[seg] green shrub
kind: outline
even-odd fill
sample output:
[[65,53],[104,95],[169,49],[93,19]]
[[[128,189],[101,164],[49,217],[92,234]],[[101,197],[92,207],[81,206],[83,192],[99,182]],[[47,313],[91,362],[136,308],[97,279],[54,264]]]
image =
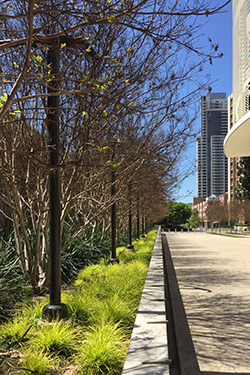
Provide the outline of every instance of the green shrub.
[[94,316],[94,320],[97,322],[101,321],[106,322],[114,323],[119,325],[118,326],[123,328],[123,330],[127,332],[133,328],[134,320],[136,315],[137,307],[132,307],[130,302],[125,301],[121,299],[118,295],[113,295],[108,298],[104,301],[100,302],[96,307],[96,313]]
[[76,286],[80,287],[82,291],[84,290],[93,297],[100,299],[98,300],[103,300],[114,293],[117,288],[117,283],[116,281],[118,276],[121,272],[121,268],[120,265],[116,264],[108,266],[103,264],[99,265],[93,266],[88,267],[80,272],[75,284]]
[[20,362],[21,368],[20,370],[23,375],[34,373],[38,375],[49,375],[56,374],[56,368],[58,363],[57,359],[50,356],[41,351],[37,351],[33,352],[27,350],[22,353],[22,356]]
[[35,334],[29,342],[30,347],[34,347],[35,349],[43,351],[50,354],[54,354],[67,357],[72,355],[76,351],[77,347],[77,340],[79,337],[79,331],[73,326],[72,321],[56,321],[52,323],[45,323],[40,326],[37,330]]
[[147,265],[138,261],[134,261],[123,266],[122,271],[117,277],[117,289],[116,293],[118,294],[120,298],[131,303],[137,304],[139,302],[144,284],[148,268]]
[[30,322],[35,321],[42,318],[42,310],[44,306],[48,303],[48,296],[46,299],[44,298],[40,300],[32,301],[25,301],[19,305],[19,307],[16,314],[20,315],[21,314],[23,320],[30,321]]
[[115,325],[111,323],[101,322],[99,325],[91,327],[90,330],[85,333],[85,339],[79,350],[78,360],[81,370],[81,374],[88,375],[113,375],[120,374],[122,366],[126,353],[126,347],[122,331]]
[[23,321],[20,317],[13,320],[3,324],[0,326],[0,330],[1,344],[2,344],[10,348],[13,347],[17,347],[15,346],[21,345],[22,342],[26,341],[29,334],[30,329],[32,325],[27,321]]
[[87,292],[83,290],[81,291],[71,291],[71,293],[64,293],[62,294],[62,298],[65,304],[67,305],[68,309],[69,316],[79,324],[83,325],[84,326],[88,325],[92,316],[96,310],[96,302],[94,297],[88,293],[85,293]]
[[16,303],[32,293],[32,288],[28,286],[21,272],[18,261],[17,256],[14,249],[15,245],[14,233],[12,232],[0,230],[0,235],[1,238],[0,243],[0,321],[6,319],[10,314],[12,312],[13,308]]
[[76,281],[76,285],[81,285],[81,282],[88,282],[92,283],[93,281],[93,279],[100,278],[100,274],[101,275],[105,272],[106,268],[106,265],[102,265],[98,264],[99,265],[92,265],[83,269],[79,272],[78,277]]
[[136,256],[135,252],[125,249],[127,248],[122,247],[117,249],[117,257],[118,257],[121,264],[126,263],[132,262],[135,258]]

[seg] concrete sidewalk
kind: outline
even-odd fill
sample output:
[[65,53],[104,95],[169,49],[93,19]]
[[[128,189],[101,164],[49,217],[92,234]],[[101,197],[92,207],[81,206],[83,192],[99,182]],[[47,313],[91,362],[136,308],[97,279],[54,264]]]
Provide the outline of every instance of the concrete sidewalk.
[[170,362],[168,356],[167,326],[165,304],[164,279],[162,248],[161,234],[159,230],[158,232],[145,283],[138,311],[134,326],[126,359],[123,370],[122,375],[169,375],[169,366]]
[[236,238],[216,235],[199,232],[192,232],[176,233],[167,233],[167,238],[173,259],[176,272],[198,360],[201,372],[215,372],[223,374],[242,373],[250,374],[250,238]]

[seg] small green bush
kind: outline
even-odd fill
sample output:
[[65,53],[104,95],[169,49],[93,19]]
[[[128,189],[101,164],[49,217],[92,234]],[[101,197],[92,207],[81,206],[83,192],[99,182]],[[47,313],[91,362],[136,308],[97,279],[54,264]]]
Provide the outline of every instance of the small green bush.
[[79,350],[78,359],[82,375],[116,375],[121,373],[122,366],[126,353],[126,347],[122,330],[112,323],[101,322],[98,326],[91,327],[89,331],[85,333],[85,339]]
[[21,368],[20,370],[23,375],[34,373],[38,375],[49,375],[56,374],[56,369],[58,362],[56,358],[48,355],[42,351],[37,352],[39,351],[32,352],[27,350],[22,353],[22,357],[20,361]]
[[94,316],[94,321],[97,322],[101,321],[106,322],[114,323],[119,325],[118,326],[123,328],[123,330],[127,332],[133,328],[134,321],[136,314],[137,308],[131,306],[131,303],[123,300],[117,295],[114,295],[103,301],[97,305],[96,312]]
[[0,336],[1,344],[10,348],[18,346],[22,343],[28,339],[28,335],[32,324],[28,324],[30,323],[26,321],[23,321],[20,317],[13,320],[3,324],[0,327]]
[[83,325],[84,326],[88,325],[93,314],[95,313],[96,309],[96,301],[94,297],[89,293],[83,290],[84,291],[71,291],[71,293],[64,293],[62,294],[62,298],[65,304],[67,305],[68,309],[69,316],[79,324]]
[[42,310],[45,304],[48,303],[48,299],[47,297],[46,302],[44,298],[42,300],[36,301],[24,301],[20,306],[16,314],[20,315],[20,311],[21,313],[22,319],[28,321],[37,321],[37,320],[42,318]]
[[118,249],[117,250],[117,255],[121,264],[123,264],[131,262],[135,259],[136,255],[135,252],[128,250],[125,248],[120,248]]
[[20,301],[27,296],[31,295],[33,291],[31,287],[27,285],[24,277],[21,272],[17,256],[14,249],[15,245],[14,231],[0,230],[0,297],[0,321],[4,321],[12,314],[15,304]]
[[45,323],[40,326],[37,330],[35,334],[29,342],[30,347],[35,349],[44,351],[45,353],[54,354],[61,356],[69,357],[76,352],[77,346],[77,338],[79,338],[79,329],[77,330],[73,325],[72,321],[56,321],[52,323]]
[[117,279],[118,275],[122,272],[120,265],[115,264],[109,266],[102,264],[103,265],[92,266],[80,271],[78,278],[76,281],[75,285],[81,288],[82,292],[84,290],[94,298],[96,298],[100,300],[104,300],[117,291]]
[[134,262],[126,264],[122,266],[121,271],[117,277],[117,285],[116,292],[119,296],[121,298],[126,301],[133,303],[138,304],[140,298],[148,268],[147,265],[138,261],[134,261]]

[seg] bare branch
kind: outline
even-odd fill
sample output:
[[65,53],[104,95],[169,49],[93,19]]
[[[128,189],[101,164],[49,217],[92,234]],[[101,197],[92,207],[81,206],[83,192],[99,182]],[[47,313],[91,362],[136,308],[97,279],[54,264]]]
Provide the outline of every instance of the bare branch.
[[26,46],[26,53],[25,60],[23,65],[22,70],[9,95],[0,112],[0,122],[2,121],[5,115],[8,111],[13,102],[13,99],[22,83],[22,82],[25,77],[29,67],[30,63],[31,50],[32,46],[33,34],[33,14],[34,0],[29,0],[28,11],[28,30]]

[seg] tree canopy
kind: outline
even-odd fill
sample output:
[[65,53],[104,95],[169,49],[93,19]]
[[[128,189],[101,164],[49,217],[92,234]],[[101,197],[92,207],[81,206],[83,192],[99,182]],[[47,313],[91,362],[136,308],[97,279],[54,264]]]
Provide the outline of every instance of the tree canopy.
[[240,199],[244,198],[246,199],[250,199],[250,157],[241,157],[238,163],[237,164],[237,175],[239,176],[235,190],[235,197]]
[[171,201],[167,203],[167,213],[165,217],[166,221],[166,224],[171,227],[176,228],[181,225],[186,223],[190,218],[192,214],[192,210],[189,204],[182,203],[180,202]]
[[193,209],[192,212],[191,216],[188,221],[188,225],[192,227],[196,227],[195,228],[199,226],[202,222],[201,217],[200,219],[198,211],[197,209]]

